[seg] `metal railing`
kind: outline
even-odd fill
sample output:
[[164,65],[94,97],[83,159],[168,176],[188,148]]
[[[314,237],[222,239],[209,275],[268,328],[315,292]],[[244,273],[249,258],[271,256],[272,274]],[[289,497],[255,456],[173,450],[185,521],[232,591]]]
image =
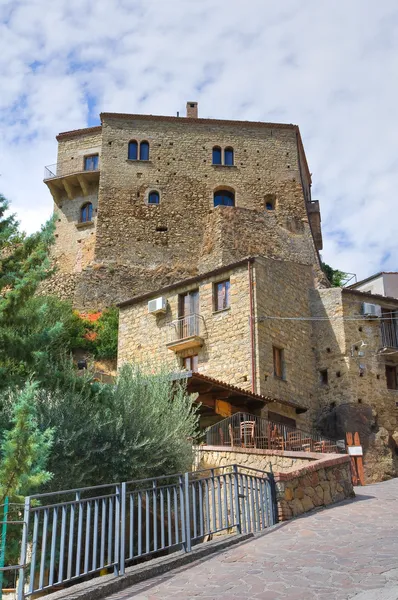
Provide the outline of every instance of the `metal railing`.
[[182,549],[188,552],[207,537],[224,531],[242,533],[259,531],[276,523],[275,486],[272,473],[231,465],[226,467],[116,484],[37,495],[26,498],[24,516],[25,525],[21,553],[21,564],[18,591],[18,600],[77,581],[105,570],[113,570],[114,575],[123,574],[127,565],[158,555]]
[[308,432],[247,413],[240,412],[222,420],[209,428],[206,433],[206,444],[213,446],[226,446],[278,450],[318,452],[345,452],[345,444],[319,435],[313,432]]
[[167,334],[167,343],[169,343],[191,337],[195,336],[204,338],[205,334],[205,328],[203,316],[197,314],[194,314],[179,318],[168,323]]
[[49,165],[44,167],[44,180],[70,175],[77,173],[82,173],[86,171],[100,171],[99,162],[96,166],[94,163],[85,164],[79,160],[75,161],[69,160],[71,161],[61,161],[55,164]]
[[382,343],[383,347],[398,348],[398,313],[397,311],[395,320],[386,320],[380,323],[381,327],[381,331]]

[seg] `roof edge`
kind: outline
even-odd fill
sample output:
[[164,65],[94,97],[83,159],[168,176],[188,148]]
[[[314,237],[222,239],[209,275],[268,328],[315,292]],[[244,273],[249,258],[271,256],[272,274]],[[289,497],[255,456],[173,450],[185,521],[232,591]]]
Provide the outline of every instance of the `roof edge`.
[[366,292],[355,289],[345,288],[341,288],[342,292],[346,293],[347,294],[349,293],[363,297],[365,296],[385,302],[390,303],[388,302],[393,302],[398,304],[398,298],[391,297],[389,296],[385,296],[378,294],[373,294],[370,292]]
[[65,138],[72,137],[84,134],[97,133],[98,131],[98,133],[102,131],[102,125],[98,125],[100,126],[95,126],[81,129],[73,130],[59,133],[56,137],[56,140],[59,141]]
[[104,118],[109,119],[109,118],[135,120],[144,120],[163,121],[194,124],[208,124],[229,125],[252,126],[257,126],[271,128],[287,129],[298,130],[298,126],[294,124],[275,123],[258,121],[247,121],[224,119],[200,118],[179,117],[164,115],[148,115],[123,113],[101,112],[100,114],[101,124]]

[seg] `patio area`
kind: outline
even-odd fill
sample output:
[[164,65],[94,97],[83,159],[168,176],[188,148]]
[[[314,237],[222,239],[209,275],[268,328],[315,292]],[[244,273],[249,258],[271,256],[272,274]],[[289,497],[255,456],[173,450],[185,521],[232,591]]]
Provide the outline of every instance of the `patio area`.
[[206,445],[211,446],[230,447],[253,448],[269,450],[275,450],[304,452],[333,453],[345,452],[345,445],[344,440],[332,440],[321,436],[316,433],[307,432],[248,413],[239,412],[209,427],[206,433]]

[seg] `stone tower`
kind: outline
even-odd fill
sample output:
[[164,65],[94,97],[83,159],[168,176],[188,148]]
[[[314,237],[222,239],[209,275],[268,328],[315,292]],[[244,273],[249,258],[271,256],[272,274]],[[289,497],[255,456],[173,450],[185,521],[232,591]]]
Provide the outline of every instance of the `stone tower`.
[[283,259],[312,266],[315,285],[322,280],[318,251],[322,246],[319,203],[311,200],[311,179],[298,127],[294,125],[198,118],[198,103],[187,102],[187,117],[177,117],[106,113],[101,114],[101,126],[58,134],[58,164],[46,168],[44,180],[54,199],[57,224],[54,259],[58,267],[57,273],[45,286],[44,290],[72,300],[77,308],[97,309],[252,255]]

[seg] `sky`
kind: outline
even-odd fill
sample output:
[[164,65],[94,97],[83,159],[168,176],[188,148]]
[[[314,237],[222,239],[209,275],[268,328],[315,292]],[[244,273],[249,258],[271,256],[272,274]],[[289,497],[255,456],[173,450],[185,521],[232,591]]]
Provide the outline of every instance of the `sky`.
[[0,0],[0,190],[11,202],[24,230],[31,232],[39,228],[52,212],[52,197],[42,181],[44,166],[56,162],[56,133],[99,124],[99,112],[113,112],[175,115],[178,110],[184,116],[186,100],[198,100],[200,117],[293,123],[299,125],[313,181],[312,198],[320,200],[324,245],[322,259],[334,267],[357,275],[359,279],[381,270],[398,270],[398,235],[397,212],[398,171],[398,5],[397,0],[304,0],[94,0]]

